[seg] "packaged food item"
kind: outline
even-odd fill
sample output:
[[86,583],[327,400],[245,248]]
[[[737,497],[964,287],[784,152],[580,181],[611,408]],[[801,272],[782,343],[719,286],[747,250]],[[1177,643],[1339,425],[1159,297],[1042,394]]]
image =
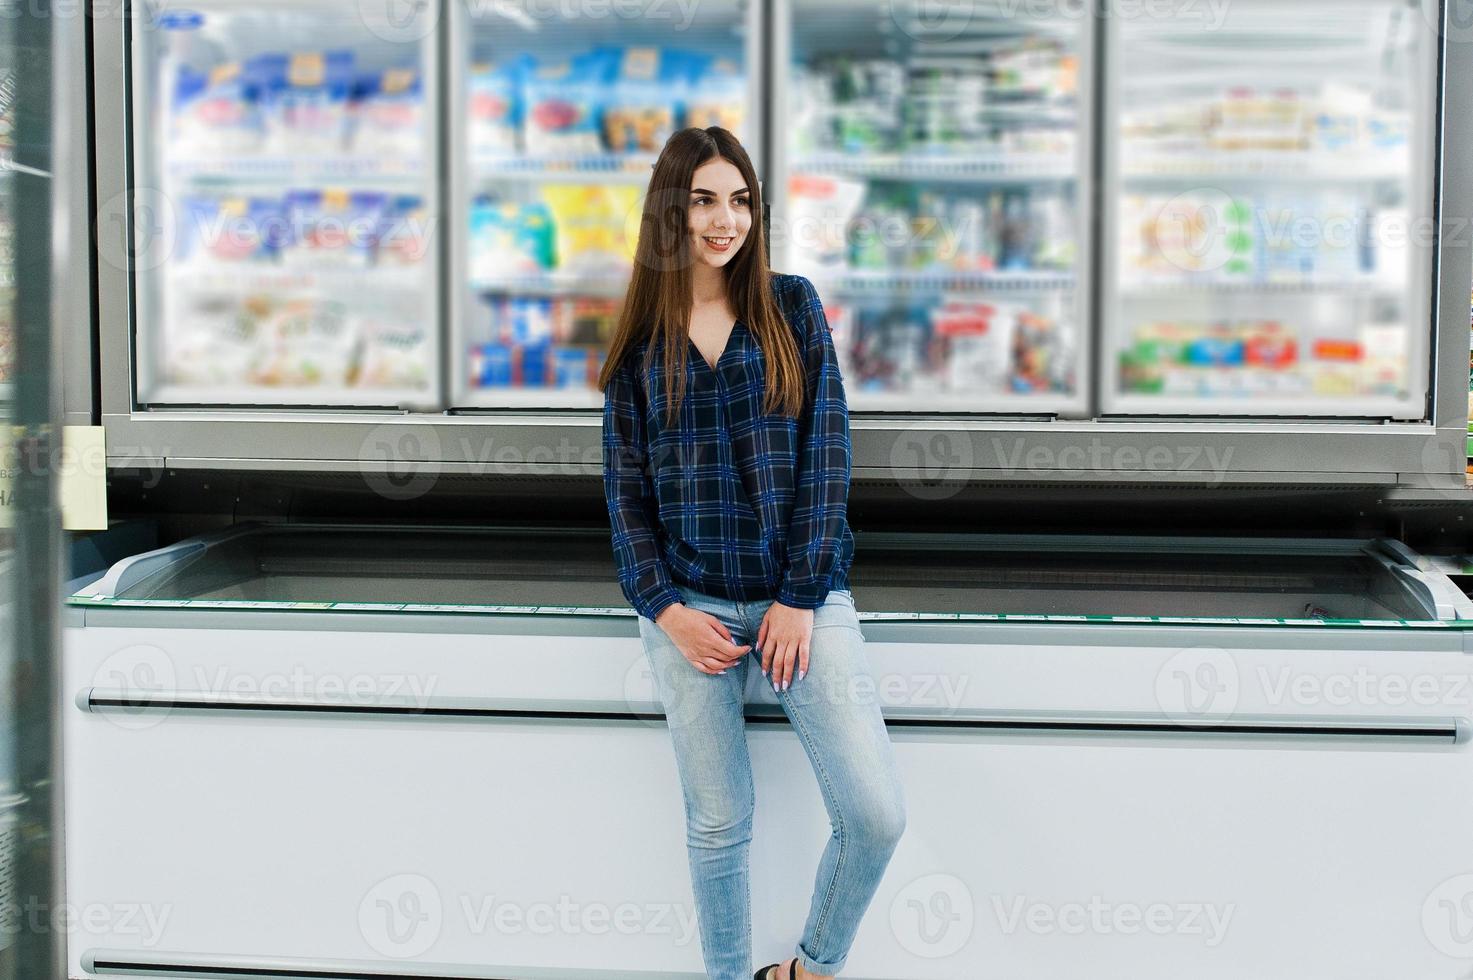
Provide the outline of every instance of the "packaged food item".
[[1294,333],[1278,321],[1267,320],[1250,323],[1243,345],[1243,361],[1246,366],[1260,370],[1281,371],[1291,369],[1296,365],[1298,358],[1298,343]]
[[522,73],[523,143],[527,154],[563,156],[597,155],[603,151],[599,122],[608,59],[606,53],[594,51],[570,60],[538,65]]
[[298,52],[292,54],[272,53],[260,55],[251,62],[254,77],[259,81],[258,95],[265,136],[265,152],[284,156],[333,155],[341,153],[346,145],[353,80],[353,54],[351,50]]
[[689,80],[688,55],[677,50],[648,47],[602,48],[595,52],[604,59],[607,76],[604,101],[601,107],[602,129],[607,150],[614,153],[657,153],[675,130],[678,111]]
[[556,268],[570,274],[596,276],[617,276],[628,272],[638,240],[629,233],[631,217],[638,217],[640,189],[631,185],[601,184],[547,184],[542,186],[542,194],[556,230]]
[[941,351],[942,386],[951,391],[980,391],[988,393],[1046,390],[1051,386],[1048,363],[1052,338],[1050,324],[1029,310],[1019,305],[967,300],[948,300],[931,315],[932,334],[947,341]]
[[257,102],[257,94],[261,80],[258,63],[248,66],[232,61],[216,65],[207,71],[199,71],[186,64],[178,64],[169,108],[170,130],[168,135],[171,158],[183,162],[219,160],[259,152],[264,140],[264,128]]
[[273,197],[216,197],[200,195],[182,198],[179,213],[179,225],[174,264],[179,269],[198,267],[204,270],[223,264],[277,261],[289,236],[289,225],[280,199]]
[[472,160],[483,162],[516,154],[521,150],[520,133],[522,125],[521,92],[524,76],[534,63],[530,55],[523,53],[498,66],[479,64],[472,68],[468,80],[468,149]]
[[541,202],[518,204],[482,197],[473,202],[470,215],[469,242],[470,273],[473,280],[490,281],[516,275],[535,274],[553,268],[556,263],[557,234],[551,211]]
[[348,268],[366,269],[370,266],[385,211],[386,195],[378,192],[326,189],[289,191],[284,199],[290,235],[283,248],[283,263],[295,269]]
[[422,326],[407,321],[366,314],[359,317],[358,331],[362,345],[358,363],[352,377],[352,384],[359,388],[383,388],[424,390],[429,386],[428,367],[429,344]]
[[468,360],[470,372],[470,384],[474,387],[503,387],[512,385],[513,376],[512,353],[510,345],[497,341],[472,346]]
[[1359,340],[1364,355],[1360,385],[1362,393],[1369,396],[1405,397],[1408,385],[1408,333],[1405,324],[1397,322],[1380,322],[1362,325]]
[[794,174],[789,178],[790,252],[793,273],[808,276],[817,276],[842,270],[848,265],[846,233],[865,195],[867,186],[864,181],[833,177]]
[[606,347],[613,334],[622,306],[622,301],[608,298],[578,297],[560,303],[555,310],[556,324],[553,334],[565,343],[598,348]]
[[424,260],[432,244],[429,212],[422,197],[410,193],[388,198],[383,213],[383,223],[377,236],[375,264],[381,266],[401,267],[417,265]]
[[259,299],[241,303],[236,297],[203,294],[189,297],[183,315],[167,319],[161,369],[165,384],[196,386],[237,386],[250,383],[260,353],[257,337],[259,317],[266,309],[266,301]]
[[352,152],[360,158],[374,161],[378,170],[399,173],[412,173],[418,170],[426,156],[427,138],[426,117],[427,111],[420,72],[416,66],[394,68],[362,76],[357,81],[352,109]]
[[725,128],[743,140],[746,117],[747,80],[740,66],[729,58],[709,58],[697,55],[689,55],[691,71],[685,104],[684,123],[686,127],[706,128],[714,126]]
[[1072,387],[1072,376],[1064,363],[1067,359],[1067,353],[1061,346],[1061,332],[1055,322],[1035,311],[1020,307],[1015,315],[1012,333],[1009,384],[1012,391],[1019,393],[1066,391]]
[[553,386],[560,388],[585,388],[590,385],[591,349],[580,347],[560,347],[554,347],[553,374]]
[[274,386],[319,386],[341,390],[350,384],[359,342],[355,324],[342,302],[318,298],[299,298],[282,301],[261,324],[259,336],[261,352],[250,379],[253,383]]

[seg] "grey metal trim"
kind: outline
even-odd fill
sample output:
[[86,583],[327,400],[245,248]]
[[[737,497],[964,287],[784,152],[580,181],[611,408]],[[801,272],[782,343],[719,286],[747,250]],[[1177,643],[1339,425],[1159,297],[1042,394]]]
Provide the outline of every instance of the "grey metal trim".
[[[1267,643],[1313,652],[1473,653],[1473,629],[1270,625],[1092,623],[1084,627],[1073,623],[934,620],[874,620],[859,612],[862,632],[868,643],[932,645],[951,644],[996,646],[1003,645],[1169,650],[1200,644],[1226,649],[1262,650]],[[90,607],[69,605],[83,616],[83,628],[139,629],[149,631],[184,629],[447,635],[488,635],[639,638],[638,620],[632,610],[623,615],[403,613],[387,612],[323,612],[292,610],[163,609],[146,607]]]
[[1465,481],[1468,392],[1463,350],[1468,343],[1468,300],[1473,272],[1473,115],[1468,100],[1473,88],[1473,46],[1464,29],[1447,25],[1447,18],[1454,17],[1454,3],[1443,4],[1444,29],[1441,41],[1442,75],[1440,89],[1440,164],[1437,183],[1439,231],[1435,272],[1436,324],[1433,379],[1433,416],[1437,430],[1425,455],[1424,473],[1403,473],[1403,481],[1461,488]]
[[[90,217],[89,193],[93,176],[85,93],[72,85],[59,86],[58,98],[74,103],[57,115],[54,135],[58,162],[55,184],[69,205],[55,210],[54,248],[64,272],[64,288],[55,290],[63,347],[59,366],[63,423],[69,425],[93,425],[101,410],[94,402],[93,381],[94,361]],[[66,54],[68,70],[76,77],[85,77],[87,19],[79,14],[54,18],[58,45]]]
[[378,961],[263,956],[257,957],[217,954],[150,951],[145,955],[135,950],[87,949],[80,959],[87,972],[105,975],[165,977],[210,980],[235,977],[244,980],[258,980],[262,975],[310,978],[381,978],[385,980],[502,980],[508,976],[526,980],[640,980],[654,976],[667,980],[704,980],[705,974],[643,969],[636,971],[583,969],[527,966],[520,964],[435,964],[416,961],[411,965],[397,966]]
[[[1174,717],[1168,715],[1079,711],[1021,711],[942,708],[937,712],[909,707],[883,711],[888,726],[995,734],[1031,734],[1171,737],[1240,736],[1289,740],[1316,738],[1392,741],[1401,744],[1424,741],[1467,744],[1471,728],[1466,718],[1308,715],[1249,715]],[[287,717],[328,716],[458,721],[533,721],[617,723],[666,717],[662,706],[654,702],[557,700],[516,698],[378,697],[367,701],[345,698],[246,696],[210,691],[168,691],[91,687],[79,691],[74,702],[81,711],[100,714],[124,712],[134,715],[188,715],[200,717],[275,716]],[[746,710],[747,723],[786,722],[785,714],[772,704],[755,704]]]
[[[1051,423],[952,417],[915,420],[860,418],[851,419],[854,478],[960,486],[976,480],[1063,482],[1185,482],[1214,485],[1245,482],[1396,485],[1398,481],[1429,470],[1432,429],[1423,423],[1340,423],[1314,424],[1062,420]],[[410,464],[425,474],[453,472],[554,478],[601,475],[601,418],[590,415],[460,415],[284,413],[188,413],[160,412],[104,414],[108,432],[108,464],[117,468],[162,459],[167,466],[237,469],[355,470],[367,474],[400,471]],[[934,437],[945,437],[954,458],[912,462]],[[385,459],[384,449],[410,445],[420,452],[419,460]]]

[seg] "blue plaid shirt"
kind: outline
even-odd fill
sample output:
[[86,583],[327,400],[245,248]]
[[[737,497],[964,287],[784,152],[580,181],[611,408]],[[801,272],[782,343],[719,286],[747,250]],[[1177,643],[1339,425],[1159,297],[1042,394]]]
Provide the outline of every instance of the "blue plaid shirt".
[[798,419],[762,413],[766,360],[752,333],[738,320],[714,372],[692,342],[688,353],[686,392],[675,425],[665,426],[665,370],[659,349],[648,371],[642,369],[648,339],[631,350],[607,387],[603,421],[604,481],[615,557],[623,594],[638,613],[651,619],[681,598],[673,584],[737,601],[774,599],[793,608],[818,608],[832,589],[847,589],[854,539],[846,518],[851,461],[846,398],[828,325],[815,287],[805,277],[774,273],[770,284],[786,320],[794,331],[806,369],[807,393]]

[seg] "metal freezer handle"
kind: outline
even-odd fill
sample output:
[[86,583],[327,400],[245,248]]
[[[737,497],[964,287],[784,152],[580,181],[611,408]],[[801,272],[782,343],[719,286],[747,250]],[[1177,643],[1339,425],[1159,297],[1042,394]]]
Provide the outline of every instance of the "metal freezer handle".
[[[1283,739],[1323,739],[1464,745],[1473,740],[1473,722],[1464,717],[1290,716],[1237,716],[1182,719],[1164,715],[1087,712],[961,711],[938,717],[898,709],[885,714],[887,728],[1013,734],[1183,737],[1194,738],[1231,737]],[[185,714],[222,717],[242,713],[357,716],[457,720],[496,719],[624,721],[665,717],[658,703],[643,707],[626,701],[553,701],[533,699],[379,696],[369,699],[240,695],[228,692],[149,690],[91,687],[80,690],[75,702],[83,712],[143,715]],[[778,705],[747,705],[746,720],[753,724],[788,724]]]

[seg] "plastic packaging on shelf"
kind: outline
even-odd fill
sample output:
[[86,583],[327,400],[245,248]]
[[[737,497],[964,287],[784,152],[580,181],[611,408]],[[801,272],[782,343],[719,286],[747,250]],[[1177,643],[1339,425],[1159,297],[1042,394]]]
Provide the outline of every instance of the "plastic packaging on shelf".
[[683,125],[687,127],[707,128],[720,125],[743,139],[747,104],[746,80],[740,65],[728,58],[693,55],[689,58],[691,76],[686,97]]
[[639,216],[640,189],[632,186],[605,184],[547,184],[540,189],[556,228],[556,265],[559,270],[576,275],[615,276],[627,273],[632,266],[637,240],[630,232],[630,222]]
[[352,127],[351,153],[364,159],[390,160],[408,164],[417,164],[428,143],[426,125],[427,110],[420,73],[415,67],[399,67],[363,76],[358,81],[351,107]]
[[675,130],[689,76],[686,53],[674,50],[650,47],[602,48],[597,53],[604,60],[606,77],[605,96],[601,109],[602,127],[605,144],[612,153],[657,153]]
[[258,356],[249,378],[252,383],[268,386],[319,386],[336,389],[349,387],[359,340],[355,323],[343,303],[325,299],[295,299],[278,304],[259,325]]
[[264,126],[256,96],[258,86],[241,63],[232,61],[215,65],[206,73],[181,64],[173,80],[169,138],[171,154],[186,160],[226,159],[239,155],[259,152],[264,142]]
[[1405,397],[1407,382],[1407,330],[1403,323],[1377,323],[1344,329],[1320,328],[1307,337],[1300,327],[1277,320],[1157,320],[1138,323],[1119,359],[1120,385],[1122,393],[1198,398],[1273,397]]
[[351,50],[264,53],[251,61],[251,74],[255,78],[265,137],[265,152],[280,156],[327,156],[341,153],[346,149],[349,118],[349,104],[353,89],[354,56]]
[[343,269],[366,269],[371,265],[386,205],[386,195],[377,192],[330,190],[290,191],[285,198],[285,208],[292,233],[283,248],[283,264],[299,270],[322,268]]
[[414,266],[424,261],[432,245],[431,219],[423,198],[413,194],[400,194],[387,199],[382,214],[382,223],[376,235],[375,266],[380,267],[397,267]]
[[473,281],[491,280],[508,276],[540,273],[555,267],[557,253],[557,230],[551,210],[542,202],[516,204],[483,197],[473,202],[469,220],[469,274]]
[[471,69],[468,79],[468,112],[467,141],[472,160],[487,160],[516,154],[522,149],[521,130],[523,123],[521,108],[521,88],[524,76],[534,61],[530,55],[522,54],[499,66],[480,63]]
[[594,51],[563,61],[536,65],[522,74],[523,144],[526,152],[533,155],[583,156],[601,153],[603,149],[599,123],[600,113],[606,94],[605,78],[607,59],[603,53]]
[[576,390],[593,390],[621,307],[615,300],[586,298],[547,298],[498,295],[482,297],[478,309],[481,320],[472,326],[474,334],[488,338],[471,344],[468,352],[469,382],[473,388],[556,388]]

